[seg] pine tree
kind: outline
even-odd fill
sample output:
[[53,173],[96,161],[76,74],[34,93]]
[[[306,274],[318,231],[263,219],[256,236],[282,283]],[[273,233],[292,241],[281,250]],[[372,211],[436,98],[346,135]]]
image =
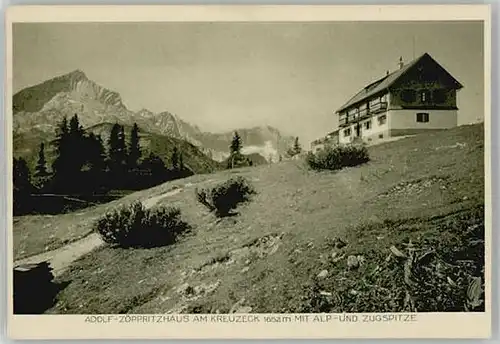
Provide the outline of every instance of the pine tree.
[[149,180],[153,185],[161,182],[165,181],[168,175],[168,171],[162,159],[158,156],[151,152],[143,161],[141,165],[142,169],[146,170],[150,172],[150,176]]
[[177,171],[178,171],[180,166],[179,161],[180,157],[179,156],[179,151],[177,147],[174,147],[171,159],[171,163],[174,170]]
[[230,149],[230,153],[231,155],[236,154],[240,154],[241,149],[242,145],[242,141],[240,135],[239,136],[238,132],[235,132],[233,138],[231,142]]
[[28,166],[26,162],[22,157],[18,159],[14,158],[13,163],[13,185],[15,190],[28,193],[32,191],[31,174]]
[[105,171],[106,169],[106,153],[103,142],[102,138],[100,135],[96,135],[94,143],[96,160],[95,161],[95,168],[100,171]]
[[63,172],[65,168],[67,168],[68,151],[68,145],[69,131],[67,119],[68,118],[64,117],[57,127],[56,131],[55,150],[56,156],[51,167],[57,180]]
[[299,141],[299,137],[296,137],[294,143],[293,150],[295,154],[296,155],[301,153],[302,151],[301,145],[300,145]]
[[136,123],[134,123],[133,127],[130,134],[129,149],[128,161],[129,167],[130,169],[134,169],[138,166],[138,162],[141,156],[141,151],[139,141],[139,129]]
[[118,138],[118,146],[119,156],[119,160],[122,165],[125,165],[127,161],[127,149],[125,141],[124,127],[120,125],[120,128]]
[[77,114],[75,114],[70,120],[69,127],[69,131],[70,135],[73,135],[78,138],[83,137],[84,131],[83,133],[83,129],[79,122],[79,120]]
[[241,155],[242,142],[241,138],[238,132],[235,132],[232,140],[230,146],[230,155],[227,162],[227,168],[233,168],[241,165],[241,163],[245,160],[242,154]]
[[64,117],[59,125],[57,129],[57,133],[56,133],[58,137],[62,137],[66,136],[69,132],[68,122],[66,117]]
[[55,149],[56,155],[52,167],[54,175],[54,185],[58,192],[71,192],[78,188],[78,184],[74,182],[79,179],[79,174],[85,162],[85,154],[82,150],[83,146],[83,130],[79,123],[78,116],[74,115],[68,124],[67,119],[63,118],[56,131]]
[[302,151],[301,145],[300,145],[299,141],[299,137],[296,137],[294,141],[294,143],[292,147],[291,147],[287,150],[287,154],[289,157],[293,157],[301,153]]
[[109,153],[108,159],[112,168],[116,163],[117,158],[118,142],[118,137],[120,128],[118,124],[116,122],[112,127],[108,141]]
[[124,165],[126,161],[125,137],[124,136],[123,127],[116,123],[112,127],[108,143],[109,145],[109,160],[110,168],[113,172],[117,173],[121,173],[123,169]]
[[33,188],[31,183],[30,172],[27,164],[25,160],[21,158],[18,159],[14,158],[13,161],[13,209],[15,215],[22,214],[29,210],[30,204],[30,195]]
[[39,156],[36,167],[35,176],[36,177],[45,177],[48,175],[44,150],[44,144],[43,141],[40,145],[39,152]]
[[88,169],[94,172],[103,172],[105,169],[105,161],[106,157],[104,148],[101,136],[90,133],[85,138],[85,142],[86,162]]
[[184,163],[183,160],[183,155],[181,151],[179,154],[179,169],[182,171],[186,170],[185,169]]
[[144,160],[142,164],[144,168],[150,170],[153,174],[156,172],[164,172],[166,169],[165,165],[162,159],[154,153],[150,152],[150,153]]
[[85,146],[85,141],[84,132],[79,122],[78,116],[76,114],[70,119],[69,126],[69,130],[67,142],[65,143],[67,146],[66,152],[67,156],[66,160],[69,175],[66,176],[66,178],[77,178],[79,173],[82,169],[85,164],[86,157]]

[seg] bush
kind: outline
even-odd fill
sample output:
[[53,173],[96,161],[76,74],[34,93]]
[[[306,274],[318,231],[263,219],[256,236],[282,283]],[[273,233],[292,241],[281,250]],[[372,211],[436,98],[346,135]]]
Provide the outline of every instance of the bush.
[[233,153],[231,156],[226,159],[226,163],[227,169],[229,169],[247,167],[253,166],[253,162],[252,161],[249,157],[244,155],[240,153]]
[[160,208],[152,210],[145,209],[141,202],[134,202],[132,204],[107,213],[99,219],[97,221],[94,228],[100,235],[104,242],[122,247],[142,247],[146,248],[169,245],[174,243],[180,235],[190,229],[189,225],[185,222],[181,220],[181,213],[179,209],[170,207]]
[[314,170],[338,170],[347,167],[356,166],[368,162],[369,158],[368,151],[365,145],[355,144],[348,145],[326,146],[325,149],[321,150],[315,154],[310,152],[307,154],[306,159],[307,164]]
[[232,178],[223,183],[218,185],[211,189],[206,189],[196,190],[197,200],[211,211],[215,213],[218,217],[222,217],[230,215],[233,210],[241,203],[246,202],[250,200],[250,196],[256,193],[254,189],[245,178],[238,176],[239,177]]

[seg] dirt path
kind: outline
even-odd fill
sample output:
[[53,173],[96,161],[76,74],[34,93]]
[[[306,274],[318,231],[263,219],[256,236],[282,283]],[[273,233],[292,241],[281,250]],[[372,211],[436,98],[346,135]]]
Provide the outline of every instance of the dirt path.
[[[97,233],[93,233],[79,240],[57,249],[22,259],[14,262],[14,266],[25,264],[38,263],[44,261],[49,261],[55,276],[58,276],[76,260],[82,256],[99,247],[105,243],[103,242]],[[143,201],[142,202],[146,209],[152,208],[154,206],[163,199],[177,194],[184,190],[182,188],[178,188],[163,194],[149,198]]]
[[165,198],[170,197],[179,193],[184,189],[182,188],[177,188],[166,193],[156,196],[149,198],[142,202],[145,208],[147,209],[151,208],[157,204],[160,201]]

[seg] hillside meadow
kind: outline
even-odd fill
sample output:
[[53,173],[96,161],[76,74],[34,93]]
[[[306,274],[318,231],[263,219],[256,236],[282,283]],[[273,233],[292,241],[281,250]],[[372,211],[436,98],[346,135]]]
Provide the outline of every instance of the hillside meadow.
[[[318,312],[421,311],[482,310],[481,294],[468,295],[471,284],[481,287],[484,271],[484,142],[482,125],[470,125],[444,131],[423,134],[369,148],[370,159],[368,163],[334,172],[313,172],[300,160],[189,177],[131,194],[118,200],[74,213],[57,216],[33,216],[14,219],[14,258],[26,257],[74,241],[91,233],[93,221],[108,210],[136,200],[147,201],[155,198],[154,206],[170,205],[180,207],[184,219],[194,230],[173,246],[149,249],[124,249],[101,246],[74,262],[57,280],[69,283],[48,313],[159,313],[196,312],[206,313],[249,312]],[[244,176],[253,184],[257,192],[252,201],[239,207],[237,216],[217,219],[196,201],[194,189],[224,181],[234,175]],[[175,188],[180,191],[165,197],[161,196]]]

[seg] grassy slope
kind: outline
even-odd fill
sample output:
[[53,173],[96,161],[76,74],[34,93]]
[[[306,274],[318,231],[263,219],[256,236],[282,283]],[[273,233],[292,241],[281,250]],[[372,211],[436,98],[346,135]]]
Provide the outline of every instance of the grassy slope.
[[[120,200],[100,207],[94,207],[81,211],[58,216],[44,215],[27,215],[14,218],[14,256],[15,260],[57,248],[88,234],[90,230],[89,225],[102,211],[110,206],[115,206],[121,202]],[[161,157],[168,167],[173,150],[176,145],[183,154],[184,163],[196,173],[206,173],[215,171],[221,168],[221,164],[209,158],[193,145],[183,140],[149,133],[140,133],[141,145],[145,156],[150,150]],[[36,164],[37,154],[37,148],[40,142],[50,139],[46,133],[38,132],[36,137],[41,139],[32,138],[28,139],[20,135],[14,137],[15,156],[27,157],[32,170]],[[105,123],[90,129],[97,134],[102,134],[111,130],[112,124]],[[46,154],[47,160],[52,161],[52,146],[47,146]],[[126,136],[130,133],[131,127],[126,127]],[[137,197],[139,194],[130,197]],[[38,228],[35,233],[34,228]]]
[[[393,278],[394,285],[385,285],[376,278],[360,278],[378,269],[382,275],[395,270],[383,262],[393,244],[401,250],[409,239],[419,248],[437,248],[446,244],[449,249],[464,244],[460,240],[467,240],[465,224],[482,228],[482,207],[484,203],[483,126],[475,125],[455,129],[440,133],[431,133],[369,148],[373,160],[366,165],[333,173],[317,173],[306,170],[299,162],[291,161],[280,164],[244,169],[236,172],[251,179],[259,193],[253,202],[243,206],[239,216],[218,222],[196,202],[191,188],[159,203],[180,206],[187,221],[195,228],[194,233],[172,247],[143,250],[99,249],[77,261],[60,279],[72,282],[59,296],[59,301],[50,312],[62,313],[164,313],[170,311],[228,312],[233,304],[244,298],[243,305],[252,307],[252,312],[274,312],[324,310],[369,310],[373,304],[359,300],[376,300],[375,308],[401,309],[407,306],[401,293],[401,274]],[[346,272],[346,259],[335,262],[330,256],[337,251],[339,256],[353,254],[365,256],[365,263],[358,271]],[[171,188],[172,182],[129,196],[125,200],[138,199],[159,194]],[[339,288],[341,301],[319,300],[319,289],[331,291],[333,287]],[[232,172],[224,171],[215,175],[197,176],[198,180],[209,179],[225,180]],[[182,296],[175,290],[186,282],[195,289],[190,295]],[[349,243],[345,248],[335,250],[331,244],[339,236]],[[317,282],[314,277],[324,269],[335,275]],[[74,224],[84,222],[88,214],[67,221]],[[94,214],[103,213],[103,206],[93,210]],[[365,286],[371,283],[382,283],[372,288]]]

